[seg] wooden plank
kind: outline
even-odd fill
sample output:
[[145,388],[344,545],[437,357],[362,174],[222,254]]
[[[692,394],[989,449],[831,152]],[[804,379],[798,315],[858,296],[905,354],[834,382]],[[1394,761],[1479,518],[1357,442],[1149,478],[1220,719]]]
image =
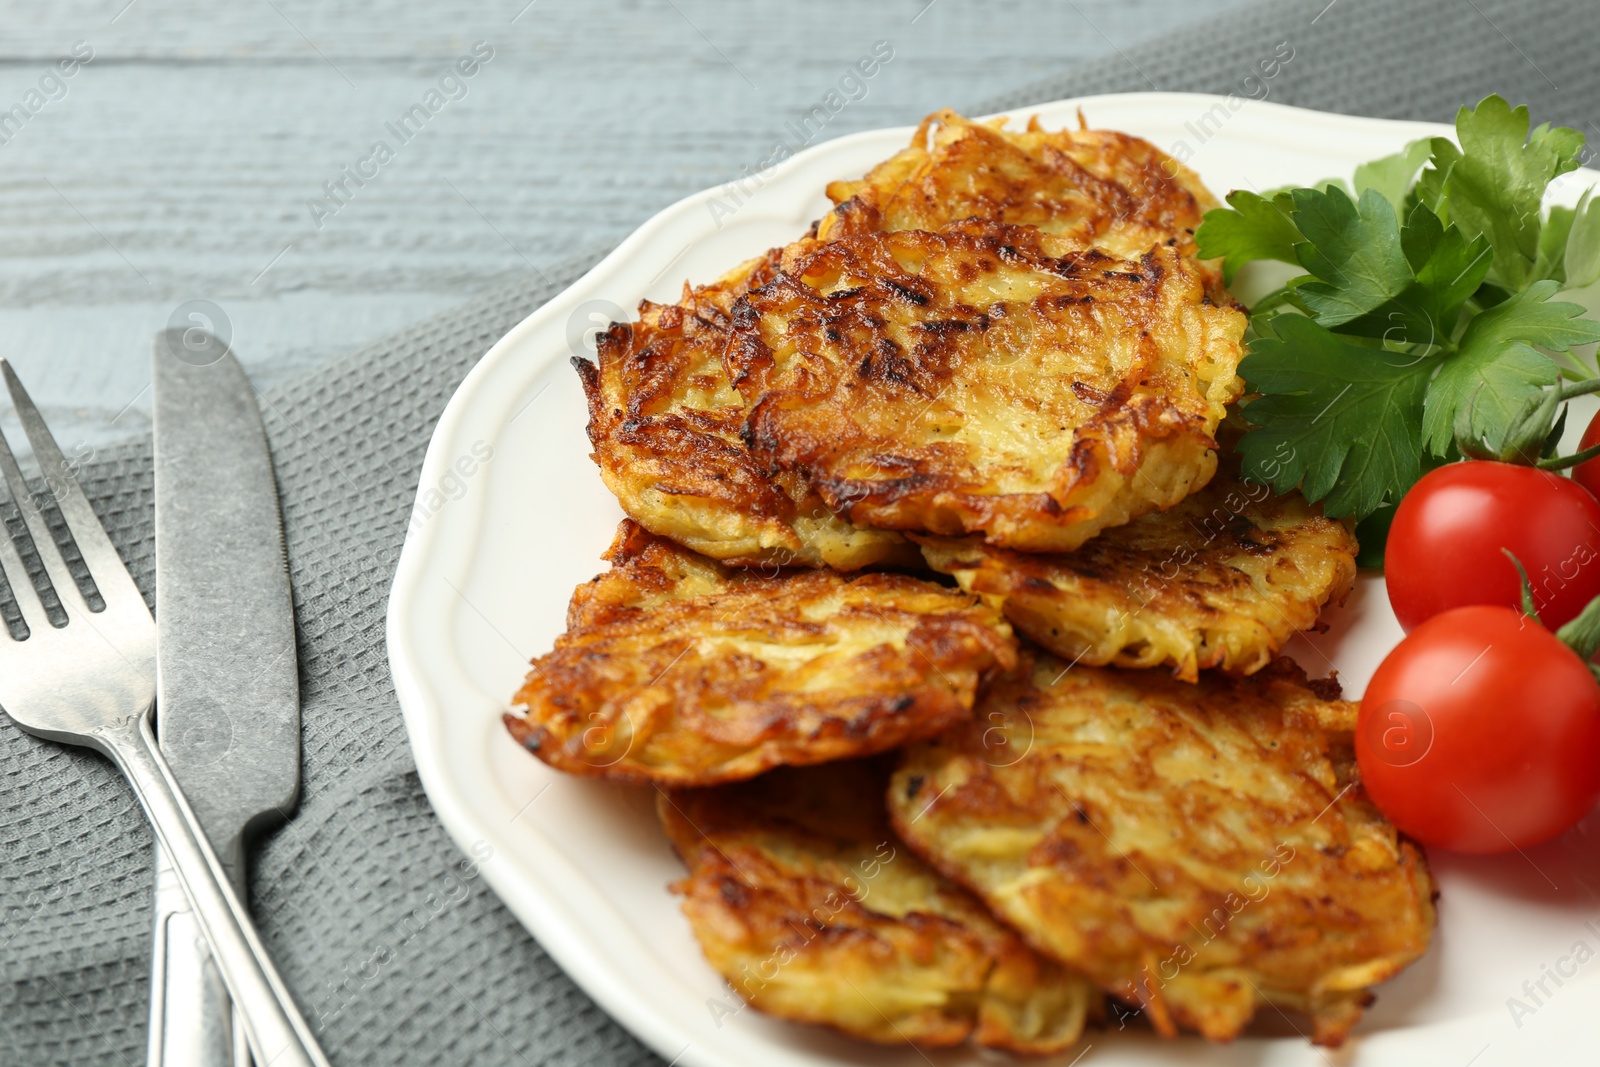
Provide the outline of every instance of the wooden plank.
[[[867,6],[836,0],[779,6],[688,0],[590,4],[569,0],[487,2],[399,0],[336,6],[293,0],[231,5],[172,0],[72,0],[47,6],[0,0],[0,111],[50,96],[25,123],[0,130],[0,350],[13,359],[66,437],[92,445],[122,435],[145,418],[148,338],[184,300],[211,299],[233,320],[236,346],[267,384],[471,295],[494,279],[618,239],[672,200],[738,176],[882,40],[894,53],[857,100],[832,117],[822,137],[913,121],[938,106],[964,104],[1220,9],[1220,0],[1063,4],[1041,0],[919,0]],[[472,78],[445,82],[438,111],[404,143],[390,128],[481,40],[494,52]],[[93,60],[60,86],[41,81],[78,40],[93,48]],[[362,186],[346,178],[382,140],[394,154]],[[328,181],[342,181],[349,197],[328,198]]]

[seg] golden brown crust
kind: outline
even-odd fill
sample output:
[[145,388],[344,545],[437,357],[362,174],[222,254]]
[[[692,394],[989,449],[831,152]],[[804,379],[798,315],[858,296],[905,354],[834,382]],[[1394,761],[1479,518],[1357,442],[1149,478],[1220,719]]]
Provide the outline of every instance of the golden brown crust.
[[750,456],[739,435],[745,416],[744,403],[728,382],[721,360],[733,301],[750,287],[773,278],[782,252],[776,249],[759,259],[749,261],[711,285],[689,289],[678,304],[641,303],[639,322],[615,325],[597,337],[597,363],[574,357],[589,407],[588,434],[603,478],[629,515],[649,529],[712,557],[736,564],[827,566],[847,570],[884,563],[909,563],[916,555],[896,533],[858,528],[837,516],[793,473],[773,476]]
[[791,571],[772,576],[722,567],[624,519],[609,555],[613,569],[578,588],[569,607],[567,631],[534,666],[513,702],[526,710],[504,718],[514,736],[549,765],[574,774],[676,785],[702,785],[747,778],[779,764],[805,764],[877,753],[937,732],[969,716],[980,678],[1015,661],[1010,629],[997,612],[954,590],[904,575],[877,573],[849,576],[830,571]]
[[1345,599],[1355,580],[1357,543],[1344,525],[1326,518],[1297,492],[1278,497],[1269,487],[1240,479],[1236,461],[1224,460],[1212,482],[1171,508],[1104,531],[1070,554],[1022,553],[985,544],[981,539],[916,537],[931,568],[956,577],[962,588],[1000,609],[1018,630],[1071,663],[1139,668],[1169,665],[1176,675],[1192,683],[1206,667],[1247,675],[1268,665],[1294,633],[1315,627],[1322,606]]
[[1097,991],[1087,980],[1033,953],[969,894],[928,868],[892,833],[882,804],[888,769],[879,761],[854,761],[809,768],[783,768],[744,783],[660,794],[657,807],[667,834],[690,873],[673,887],[707,959],[743,999],[764,1012],[796,1021],[825,1025],[870,1042],[938,1047],[968,1042],[1023,1053],[1050,1054],[1076,1043]]
[[1195,687],[1161,672],[1075,667],[1043,655],[1034,666],[994,685],[971,722],[906,751],[891,783],[890,808],[897,832],[940,870],[973,889],[1038,950],[1087,973],[1110,993],[1142,1007],[1157,1030],[1171,1037],[1182,1026],[1219,1041],[1237,1037],[1261,1004],[1311,1014],[1317,1044],[1339,1045],[1372,997],[1367,988],[1398,973],[1426,950],[1434,927],[1433,882],[1421,853],[1381,817],[1360,788],[1351,751],[1355,705],[1321,698],[1287,659],[1245,680],[1209,673]]
[[757,459],[805,477],[827,503],[859,524],[951,535],[981,531],[991,543],[1033,551],[1070,551],[1099,530],[1176,503],[1210,477],[1215,465],[1213,432],[1241,386],[1236,374],[1244,319],[1238,311],[1210,304],[1195,266],[1172,247],[1158,247],[1134,262],[1077,250],[1032,228],[972,221],[938,232],[861,233],[812,250],[734,303],[734,337],[724,357],[736,388],[751,405],[745,437]]
[[[742,265],[711,285],[689,290],[677,305],[641,304],[638,323],[615,325],[599,337],[597,363],[574,358],[590,407],[589,435],[602,476],[630,516],[650,529],[707,555],[738,565],[823,566],[849,570],[873,566],[913,566],[917,552],[887,527],[918,528],[861,516],[859,525],[840,515],[855,502],[847,492],[814,492],[795,465],[774,470],[769,456],[753,457],[740,436],[747,409],[721,368],[733,301],[834,238],[882,230],[934,230],[970,217],[1037,227],[1074,249],[1093,245],[1133,260],[1161,244],[1188,258],[1194,254],[1192,231],[1214,200],[1193,174],[1144,140],[1111,131],[1042,131],[1035,120],[1021,131],[1000,130],[1001,122],[976,124],[945,110],[928,117],[910,147],[874,169],[859,182],[835,182],[828,189],[839,205],[810,236]],[[1189,484],[1182,480],[1129,493],[1132,509],[1113,507],[1103,522],[1114,523],[1146,506],[1143,496],[1165,501]],[[1189,265],[1217,303],[1231,304],[1210,265]],[[1135,407],[1139,419],[1158,422],[1166,414]],[[1089,447],[1079,462],[1106,462]]]
[[[975,123],[947,109],[926,117],[907,148],[874,168],[860,181],[831,183],[826,190],[838,207],[821,221],[818,234],[823,241],[868,231],[935,230],[970,217],[1037,227],[1081,247],[1095,246],[1121,258],[1135,259],[1152,248],[1173,241],[1180,254],[1195,256],[1194,232],[1206,212],[1220,205],[1194,173],[1144,139],[1115,131],[1083,129],[1044,131],[1034,116],[1022,130],[1005,130],[1006,119]],[[1220,294],[1220,281],[1208,265],[1208,287]]]

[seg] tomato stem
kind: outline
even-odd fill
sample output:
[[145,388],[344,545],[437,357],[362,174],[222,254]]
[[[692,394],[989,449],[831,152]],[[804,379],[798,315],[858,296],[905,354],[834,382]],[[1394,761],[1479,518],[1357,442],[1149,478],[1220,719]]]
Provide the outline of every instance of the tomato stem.
[[1596,445],[1564,457],[1554,457],[1537,461],[1535,466],[1542,470],[1555,471],[1566,469],[1600,456],[1600,445]]
[[1561,401],[1569,400],[1579,396],[1600,392],[1600,378],[1591,378],[1573,384],[1557,391]]
[[1516,555],[1510,549],[1502,547],[1501,551],[1508,557],[1515,567],[1518,573],[1520,581],[1520,591],[1523,614],[1537,622],[1542,623],[1532,593],[1530,581],[1523,565]]
[[1600,597],[1595,597],[1578,616],[1558,629],[1555,636],[1567,645],[1587,663],[1600,648]]
[[[1600,682],[1600,667],[1590,662],[1600,648],[1600,595],[1586,605],[1579,615],[1558,629],[1554,635],[1583,660]],[[1507,548],[1500,549],[1514,565],[1519,575],[1522,612],[1526,617],[1542,625],[1525,568],[1516,555]]]

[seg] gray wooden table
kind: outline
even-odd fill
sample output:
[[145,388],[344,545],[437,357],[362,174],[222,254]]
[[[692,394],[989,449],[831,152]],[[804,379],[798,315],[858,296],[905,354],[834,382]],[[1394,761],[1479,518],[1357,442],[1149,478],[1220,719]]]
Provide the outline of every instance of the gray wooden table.
[[[689,0],[379,0],[331,4],[297,0],[63,0],[48,5],[0,0],[0,353],[16,365],[71,453],[87,451],[148,426],[148,339],[193,300],[214,304],[256,381],[264,387],[469,296],[497,278],[618,239],[674,199],[735,177],[801,128],[820,140],[871,127],[909,123],[939,106],[960,106],[1226,8],[1228,0],[897,0],[871,5],[838,0],[767,4]],[[850,77],[875,48],[888,58],[870,79]],[[815,111],[833,90],[843,109]]]

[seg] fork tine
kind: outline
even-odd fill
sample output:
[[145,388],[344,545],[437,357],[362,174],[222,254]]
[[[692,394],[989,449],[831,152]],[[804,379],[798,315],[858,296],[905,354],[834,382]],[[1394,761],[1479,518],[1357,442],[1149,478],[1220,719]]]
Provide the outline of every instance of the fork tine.
[[[68,568],[29,487],[5,435],[0,431],[0,472],[13,500],[21,512],[26,527],[51,583],[60,599],[62,608],[69,616],[88,610],[82,594]],[[22,579],[32,588],[26,572],[21,571]]]
[[[18,609],[31,635],[43,627],[49,627],[48,615],[28,573],[19,551],[3,521],[0,521],[0,571],[10,588]],[[0,448],[5,446],[3,434],[0,434]]]
[[[47,484],[90,573],[109,609],[135,601],[143,609],[144,600],[78,483],[36,406],[7,360],[0,358],[0,369],[23,428],[42,469]],[[33,533],[42,557],[53,556],[60,563],[59,550],[45,527],[42,542],[39,533]],[[81,606],[87,610],[76,584],[61,563],[66,585]],[[11,460],[5,477],[10,481],[14,469],[20,480],[20,472],[7,446],[3,455]],[[33,502],[24,485],[20,494],[13,485],[13,494]],[[50,571],[52,582],[60,586],[54,569]],[[46,553],[46,542],[53,553]],[[0,447],[5,444],[0,434]],[[68,596],[62,592],[64,604]]]

